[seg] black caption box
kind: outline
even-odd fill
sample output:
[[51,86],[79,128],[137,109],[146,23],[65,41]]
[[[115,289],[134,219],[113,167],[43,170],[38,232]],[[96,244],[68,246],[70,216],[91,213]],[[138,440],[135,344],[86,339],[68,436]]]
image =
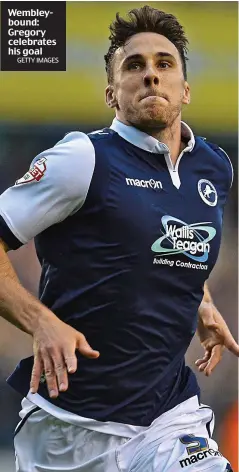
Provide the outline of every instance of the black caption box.
[[23,2],[19,1],[1,1],[1,71],[66,71],[66,2],[62,1],[50,2],[40,1]]

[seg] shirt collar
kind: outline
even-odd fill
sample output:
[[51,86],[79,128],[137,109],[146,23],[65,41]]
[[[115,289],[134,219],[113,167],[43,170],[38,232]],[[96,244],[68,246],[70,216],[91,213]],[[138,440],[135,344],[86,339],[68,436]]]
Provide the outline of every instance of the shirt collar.
[[[154,153],[164,154],[169,152],[168,147],[164,143],[160,142],[155,138],[143,132],[132,126],[128,126],[121,122],[115,117],[110,128],[116,132],[124,139],[134,145],[149,152]],[[182,137],[187,138],[188,140],[187,146],[184,151],[191,152],[195,145],[195,138],[193,133],[189,126],[185,123],[181,121],[181,129]]]

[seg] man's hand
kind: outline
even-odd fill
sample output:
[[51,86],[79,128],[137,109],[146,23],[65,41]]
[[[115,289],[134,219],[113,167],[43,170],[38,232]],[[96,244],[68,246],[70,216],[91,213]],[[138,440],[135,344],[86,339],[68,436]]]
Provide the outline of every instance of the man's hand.
[[48,391],[51,398],[56,398],[60,392],[66,391],[68,387],[68,373],[74,373],[77,368],[77,360],[75,352],[77,350],[84,356],[93,359],[99,358],[99,352],[92,349],[86,340],[85,336],[60,320],[56,317],[52,318],[45,318],[43,317],[36,330],[33,335],[34,364],[32,374],[30,388],[31,393],[37,393],[41,376],[43,373],[46,379]]
[[92,349],[86,340],[83,334],[77,331],[57,318],[55,314],[45,306],[31,294],[21,285],[6,253],[7,249],[7,245],[0,239],[0,315],[5,319],[26,333],[30,334],[33,338],[34,363],[31,380],[30,389],[31,393],[35,393],[38,391],[41,374],[45,375],[48,390],[51,398],[56,398],[60,392],[66,391],[68,387],[68,373],[74,373],[77,368],[77,360],[75,352],[79,351],[83,356],[94,359],[99,358],[99,352]]
[[205,355],[202,359],[198,359],[195,363],[199,370],[207,376],[209,376],[220,361],[222,356],[223,350],[226,348],[239,358],[239,346],[233,337],[225,321],[211,300],[205,301],[203,300],[199,308],[199,316],[197,332],[201,343],[205,351]]

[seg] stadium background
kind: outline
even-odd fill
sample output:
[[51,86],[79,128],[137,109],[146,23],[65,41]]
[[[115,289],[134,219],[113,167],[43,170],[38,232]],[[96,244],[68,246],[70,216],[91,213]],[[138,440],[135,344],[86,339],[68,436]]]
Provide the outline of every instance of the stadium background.
[[[101,128],[112,121],[112,112],[104,105],[104,88],[106,84],[103,57],[108,47],[108,25],[114,19],[116,10],[123,14],[130,8],[144,5],[139,2],[67,2],[67,72],[0,72],[0,139],[1,143],[0,162],[0,193],[24,174],[33,157],[44,149],[51,146],[67,132],[73,130],[89,131]],[[196,133],[220,145],[230,156],[236,172],[236,176],[225,214],[224,236],[219,260],[210,280],[210,285],[215,301],[225,318],[235,337],[237,337],[237,156],[237,71],[237,41],[238,23],[237,2],[148,2],[153,6],[175,14],[185,27],[190,43],[189,79],[192,93],[192,103],[182,115]],[[220,365],[209,380],[202,375],[198,375],[202,391],[202,401],[213,406],[216,415],[215,437],[234,465],[234,472],[238,472],[237,463],[237,360],[226,352]],[[0,472],[9,472],[13,470],[12,433],[18,419],[20,397],[5,384],[6,378],[20,358],[31,354],[31,339],[4,321],[0,319],[0,422]],[[22,282],[32,293],[37,293],[39,266],[34,253],[33,242],[10,255]],[[202,354],[198,340],[194,338],[187,355],[190,366]]]

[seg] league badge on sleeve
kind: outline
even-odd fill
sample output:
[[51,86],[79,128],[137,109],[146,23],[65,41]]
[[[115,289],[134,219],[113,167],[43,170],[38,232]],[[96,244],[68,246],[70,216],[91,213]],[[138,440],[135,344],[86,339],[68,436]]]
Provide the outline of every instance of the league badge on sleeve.
[[42,158],[38,160],[37,160],[27,173],[21,178],[16,181],[14,185],[18,185],[28,183],[35,181],[40,181],[42,177],[43,177],[46,170],[46,158]]
[[210,206],[216,206],[218,198],[217,192],[213,184],[208,180],[204,179],[200,179],[198,182],[198,191],[200,196],[205,203]]

